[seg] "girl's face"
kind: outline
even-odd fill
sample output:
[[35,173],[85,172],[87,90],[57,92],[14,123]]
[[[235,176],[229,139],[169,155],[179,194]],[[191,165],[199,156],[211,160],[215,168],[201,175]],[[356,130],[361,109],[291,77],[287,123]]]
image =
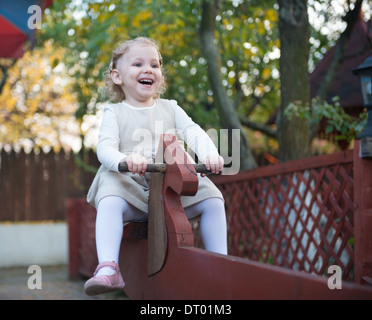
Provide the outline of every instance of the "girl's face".
[[134,106],[151,106],[154,102],[153,98],[158,91],[162,84],[163,78],[161,70],[161,66],[159,60],[159,56],[156,48],[150,45],[142,44],[136,44],[128,48],[130,49],[117,60],[117,68],[111,72],[111,77],[115,84],[120,85],[125,95],[125,101]]

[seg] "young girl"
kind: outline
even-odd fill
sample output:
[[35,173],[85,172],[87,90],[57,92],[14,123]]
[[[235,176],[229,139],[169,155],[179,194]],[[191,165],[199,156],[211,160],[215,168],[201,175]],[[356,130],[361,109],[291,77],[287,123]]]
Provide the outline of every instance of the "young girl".
[[[125,222],[147,220],[150,173],[145,173],[148,163],[153,163],[161,134],[174,128],[212,173],[221,172],[223,165],[223,159],[206,133],[177,105],[176,101],[159,98],[164,82],[162,71],[162,58],[157,46],[153,41],[147,38],[140,37],[124,42],[114,51],[107,79],[107,87],[112,99],[118,102],[107,106],[104,111],[97,148],[97,155],[101,165],[87,195],[88,202],[97,208],[96,231],[96,244],[99,264],[92,278],[85,283],[85,291],[89,296],[121,289],[125,285],[118,266],[120,246]],[[180,197],[188,219],[201,215],[200,226],[203,243],[206,250],[227,255],[226,223],[224,201],[221,193],[207,177],[198,175],[199,181],[198,191],[194,197]],[[139,139],[133,136],[136,131],[142,129],[151,134],[151,139]],[[126,162],[131,173],[118,173],[119,162]]]

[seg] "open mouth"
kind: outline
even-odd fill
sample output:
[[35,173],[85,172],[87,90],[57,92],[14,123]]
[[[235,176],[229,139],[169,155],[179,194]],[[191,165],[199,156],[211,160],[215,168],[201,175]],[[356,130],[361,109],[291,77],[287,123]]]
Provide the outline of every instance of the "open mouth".
[[151,79],[140,79],[138,82],[143,85],[147,86],[151,86],[152,85],[154,81]]

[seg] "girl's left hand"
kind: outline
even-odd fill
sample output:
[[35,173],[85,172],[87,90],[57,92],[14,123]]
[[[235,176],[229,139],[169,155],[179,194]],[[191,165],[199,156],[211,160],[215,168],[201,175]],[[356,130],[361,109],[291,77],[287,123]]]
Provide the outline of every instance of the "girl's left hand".
[[[219,156],[210,156],[212,157],[208,157],[204,162],[205,167],[206,165],[206,169],[211,171],[212,173],[217,174],[222,171],[224,163],[224,161],[223,157]],[[206,176],[206,173],[202,173],[201,176]]]

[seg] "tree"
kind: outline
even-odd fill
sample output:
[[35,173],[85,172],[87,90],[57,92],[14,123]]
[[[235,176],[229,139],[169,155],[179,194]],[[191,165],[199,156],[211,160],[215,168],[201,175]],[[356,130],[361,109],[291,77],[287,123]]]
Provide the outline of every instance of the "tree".
[[0,59],[0,68],[1,72],[0,75],[1,75],[0,79],[0,96],[7,81],[9,74],[8,70],[16,64],[17,60],[18,59]]
[[308,72],[309,50],[309,39],[310,29],[307,11],[307,0],[278,0],[279,8],[279,25],[281,54],[280,63],[281,101],[277,119],[279,147],[279,160],[283,162],[304,157],[310,155],[310,133],[309,126],[305,119],[301,119],[297,117],[286,118],[284,115],[285,110],[291,102],[299,101],[306,105],[309,101],[309,83]]
[[366,121],[366,114],[362,114],[358,117],[348,115],[340,105],[338,96],[329,97],[328,91],[338,72],[341,64],[354,57],[367,51],[371,46],[368,42],[361,48],[355,48],[356,52],[346,55],[346,48],[353,29],[360,16],[363,0],[357,0],[355,1],[348,1],[343,4],[343,10],[338,22],[333,15],[332,20],[334,24],[343,21],[345,25],[345,29],[334,38],[337,42],[332,44],[335,46],[334,54],[326,73],[324,75],[323,79],[319,85],[315,98],[305,104],[298,101],[291,103],[285,112],[292,117],[294,115],[306,120],[310,126],[311,139],[314,138],[321,120],[325,120],[326,126],[324,132],[333,136],[340,142],[340,146],[347,148],[348,144],[360,133],[364,126]]
[[[214,101],[220,116],[222,127],[230,130],[230,136],[232,136],[231,129],[239,129],[240,133],[240,169],[244,170],[253,168],[257,166],[256,162],[251,152],[248,139],[244,132],[243,128],[230,100],[227,95],[226,90],[223,86],[220,74],[220,70],[221,66],[219,62],[221,59],[218,49],[215,43],[215,21],[219,5],[219,1],[211,0],[204,0],[202,4],[202,16],[200,28],[200,33],[204,56],[206,57],[208,69],[209,78],[215,99]],[[232,139],[230,143],[239,143]]]
[[[140,6],[134,5],[134,1],[114,1],[98,3],[82,1],[78,9],[84,13],[80,21],[76,21],[72,13],[76,9],[73,4],[67,5],[56,0],[56,11],[47,17],[48,21],[54,27],[43,29],[44,38],[53,38],[56,45],[66,47],[68,52],[65,62],[71,75],[75,78],[79,107],[76,114],[80,117],[87,113],[94,113],[97,102],[105,100],[104,91],[96,88],[103,87],[102,74],[108,64],[112,49],[120,39],[131,37],[141,34],[154,38],[160,45],[166,67],[167,89],[165,97],[176,99],[191,116],[206,129],[211,128],[240,129],[242,145],[242,170],[256,166],[246,135],[247,131],[241,122],[255,129],[270,130],[257,122],[263,122],[275,109],[279,98],[277,80],[271,76],[272,69],[277,71],[277,58],[274,53],[278,46],[275,30],[277,15],[273,8],[274,0],[238,2],[221,2],[219,10],[214,12],[213,28],[216,33],[218,61],[211,61],[203,54],[200,38],[195,35],[202,29],[200,23],[204,13],[199,1],[144,1]],[[220,74],[219,87],[212,88],[211,78],[213,74],[209,65]],[[222,101],[221,97],[228,101],[228,105]],[[225,118],[231,119],[226,123]]]
[[[277,133],[275,126],[266,124],[268,120],[277,110],[281,100],[280,94],[279,69],[280,45],[278,23],[278,6],[275,0],[235,0],[227,1],[167,0],[125,1],[120,0],[102,1],[83,0],[68,2],[61,0],[54,0],[53,5],[43,17],[43,25],[37,38],[37,46],[42,47],[43,42],[49,40],[54,48],[63,50],[65,54],[59,61],[65,66],[76,101],[75,116],[81,126],[86,115],[94,115],[102,102],[107,100],[104,88],[103,73],[107,70],[112,50],[121,40],[141,35],[150,37],[158,41],[164,59],[167,88],[164,98],[176,99],[189,115],[205,129],[214,128],[240,129],[243,152],[252,153],[242,157],[242,168],[255,167],[253,156],[266,150],[277,155]],[[282,138],[293,131],[294,138],[302,136],[294,133],[304,128],[297,122],[278,122],[283,129],[292,128]],[[319,52],[327,42],[323,38],[321,44],[313,47],[313,54],[319,56]],[[294,139],[288,138],[289,143],[281,142],[281,148],[292,148]],[[279,119],[286,104],[296,97],[287,97],[288,102],[283,101]],[[304,139],[299,137],[297,145],[301,150]],[[207,42],[213,45],[212,51],[205,51]],[[201,24],[211,18],[215,20],[207,23],[208,30]],[[304,74],[305,65],[302,58],[300,73]],[[295,62],[296,68],[290,68],[287,73],[296,71],[299,63]],[[282,74],[281,82],[283,89],[286,85]],[[203,10],[203,4],[205,8],[213,7],[214,11]],[[285,46],[282,55],[284,63],[285,56]],[[302,81],[299,75],[295,82]],[[323,3],[329,0],[316,0]]]
[[74,119],[74,110],[76,102],[64,66],[60,62],[63,56],[63,50],[54,50],[50,41],[45,43],[42,48],[38,48],[31,52],[27,51],[23,57],[19,59],[9,73],[8,80],[4,85],[0,100],[0,136],[1,146],[8,145],[12,147],[53,147],[58,149],[64,146],[63,136],[68,135],[74,136],[73,130],[77,136],[79,131],[77,126],[70,126]]

